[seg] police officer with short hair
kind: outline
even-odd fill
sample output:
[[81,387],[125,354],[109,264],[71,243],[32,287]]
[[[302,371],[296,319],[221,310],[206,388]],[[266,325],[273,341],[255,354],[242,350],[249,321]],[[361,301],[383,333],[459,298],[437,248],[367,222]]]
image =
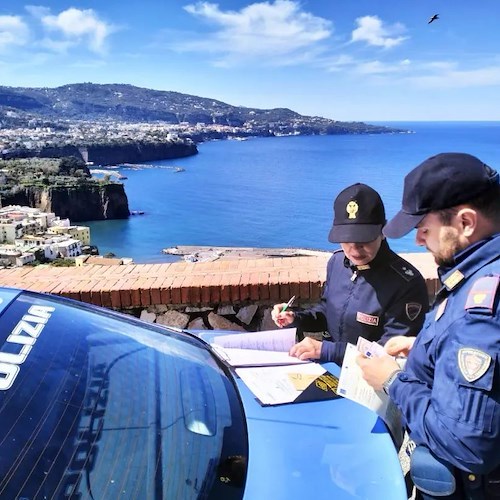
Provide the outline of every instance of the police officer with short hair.
[[411,456],[410,474],[422,498],[475,499],[500,498],[500,194],[499,174],[476,157],[461,153],[442,153],[425,160],[405,177],[402,209],[383,229],[388,237],[400,237],[416,228],[416,242],[429,250],[434,256],[442,285],[422,330],[415,339],[394,338],[384,346],[389,355],[408,354],[406,366],[402,371],[391,356],[370,359],[360,356],[358,362],[368,383],[378,390],[384,389],[402,412],[411,438],[416,446]]
[[341,244],[341,249],[334,252],[327,265],[327,276],[321,301],[311,309],[289,309],[283,311],[285,304],[274,305],[272,318],[279,327],[294,326],[305,332],[324,332],[324,343],[307,336],[293,347],[289,354],[304,359],[317,359],[334,362],[341,366],[347,343],[356,343],[359,336],[383,344],[394,335],[415,335],[421,328],[425,314],[428,309],[428,296],[425,281],[419,272],[414,267],[391,250],[382,234],[382,228],[386,221],[384,205],[378,193],[366,184],[357,183],[344,189],[335,199],[333,226],[329,234],[329,241]]

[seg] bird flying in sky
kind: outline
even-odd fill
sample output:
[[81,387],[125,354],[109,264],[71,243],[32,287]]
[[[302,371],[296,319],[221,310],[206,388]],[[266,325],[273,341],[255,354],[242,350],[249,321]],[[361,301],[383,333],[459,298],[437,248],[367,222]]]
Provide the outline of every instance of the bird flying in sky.
[[428,24],[429,24],[438,19],[439,19],[439,15],[437,14],[435,14],[429,19]]

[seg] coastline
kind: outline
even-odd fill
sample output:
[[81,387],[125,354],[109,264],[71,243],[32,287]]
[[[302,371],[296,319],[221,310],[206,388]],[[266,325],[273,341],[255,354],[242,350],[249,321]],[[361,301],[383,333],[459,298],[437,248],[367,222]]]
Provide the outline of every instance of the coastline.
[[162,249],[163,254],[179,256],[184,260],[190,262],[209,262],[217,260],[259,259],[267,258],[280,257],[317,256],[326,256],[331,255],[331,252],[304,248],[268,248],[246,247],[228,247],[206,246],[184,246],[181,245]]

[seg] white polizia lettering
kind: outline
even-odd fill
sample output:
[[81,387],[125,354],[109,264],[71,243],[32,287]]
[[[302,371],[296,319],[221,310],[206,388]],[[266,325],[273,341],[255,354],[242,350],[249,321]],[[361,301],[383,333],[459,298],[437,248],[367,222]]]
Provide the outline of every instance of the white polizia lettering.
[[0,351],[0,390],[8,390],[13,384],[20,370],[20,366],[27,358],[37,339],[50,318],[55,309],[54,307],[34,305],[28,311],[15,326],[7,338],[3,348],[9,346],[9,352]]

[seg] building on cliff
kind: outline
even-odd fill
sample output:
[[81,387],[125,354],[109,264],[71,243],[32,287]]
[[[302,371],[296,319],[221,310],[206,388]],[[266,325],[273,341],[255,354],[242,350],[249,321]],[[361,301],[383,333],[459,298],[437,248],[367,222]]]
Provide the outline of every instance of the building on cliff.
[[90,245],[90,228],[83,226],[73,226],[68,219],[61,219],[53,213],[41,211],[35,208],[17,205],[0,208],[0,261],[3,266],[21,266],[38,260],[50,261],[60,257],[65,258],[71,258],[82,254],[82,245]]

